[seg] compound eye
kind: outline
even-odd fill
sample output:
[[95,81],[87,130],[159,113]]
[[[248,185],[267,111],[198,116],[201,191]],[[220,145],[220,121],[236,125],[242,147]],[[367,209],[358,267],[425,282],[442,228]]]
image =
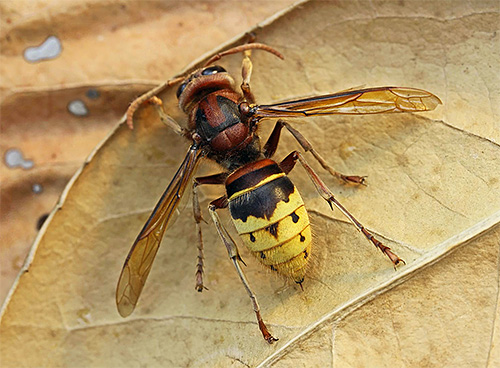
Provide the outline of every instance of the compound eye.
[[226,71],[223,67],[219,66],[216,65],[216,66],[209,67],[203,70],[201,74],[204,75],[210,75],[222,72],[226,72]]
[[176,94],[176,95],[178,99],[186,87],[187,86],[187,82],[185,82],[181,84],[178,88]]

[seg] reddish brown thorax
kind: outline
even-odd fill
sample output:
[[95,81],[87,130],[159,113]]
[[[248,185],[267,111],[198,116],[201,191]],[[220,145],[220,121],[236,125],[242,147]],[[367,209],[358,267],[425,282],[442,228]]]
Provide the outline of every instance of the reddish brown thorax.
[[189,118],[189,122],[190,128],[194,128],[201,136],[205,140],[210,143],[211,148],[218,152],[229,151],[237,147],[249,137],[249,127],[241,119],[238,104],[241,97],[237,92],[226,89],[214,92],[203,98],[191,112]]
[[179,106],[189,115],[188,127],[198,133],[204,142],[209,144],[213,151],[222,153],[232,151],[236,149],[240,150],[250,143],[253,138],[248,125],[246,121],[242,121],[239,105],[243,100],[243,96],[234,90],[234,79],[219,65],[198,70],[188,77],[178,90]]

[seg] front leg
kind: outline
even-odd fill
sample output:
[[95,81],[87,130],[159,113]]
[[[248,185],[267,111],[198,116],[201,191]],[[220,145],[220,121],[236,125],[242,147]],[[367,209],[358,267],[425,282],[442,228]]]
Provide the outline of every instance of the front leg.
[[255,99],[251,91],[250,86],[250,82],[253,66],[250,58],[251,54],[251,50],[244,51],[244,57],[242,63],[242,80],[241,89],[245,99],[249,104],[255,104]]
[[167,88],[174,84],[178,83],[184,79],[184,76],[178,77],[168,81],[156,87],[140,96],[133,101],[128,108],[126,114],[126,122],[130,129],[133,129],[133,118],[135,113],[143,103],[147,102]]
[[145,102],[148,102],[154,106],[162,122],[176,133],[189,139],[191,136],[190,132],[186,129],[182,127],[170,116],[166,113],[163,107],[163,103],[161,99],[155,96],[150,98]]

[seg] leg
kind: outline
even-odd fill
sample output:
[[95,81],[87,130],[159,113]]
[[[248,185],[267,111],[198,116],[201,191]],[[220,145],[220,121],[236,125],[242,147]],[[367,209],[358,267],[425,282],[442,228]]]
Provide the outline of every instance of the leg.
[[[250,85],[249,85],[253,67],[253,65],[250,58],[251,54],[251,50],[245,50],[244,53],[244,57],[242,63],[242,83],[240,87],[246,101],[251,104],[255,104],[255,99],[250,89]],[[252,33],[247,34],[249,38],[247,43],[254,43],[256,36]]]
[[266,158],[270,158],[274,155],[278,145],[280,138],[281,131],[284,125],[282,120],[278,120],[276,123],[274,128],[271,134],[265,144],[263,148],[264,155]]
[[135,112],[140,106],[142,104],[158,94],[170,86],[183,80],[185,76],[182,76],[166,82],[156,87],[140,96],[132,102],[127,110],[126,114],[127,120],[127,124],[131,130],[133,128],[133,116]]
[[250,89],[250,85],[249,85],[252,72],[252,68],[253,66],[250,58],[251,54],[250,50],[244,51],[244,58],[242,62],[242,80],[241,89],[243,93],[245,99],[248,103],[253,104],[255,103],[255,99]]
[[261,316],[260,309],[256,296],[251,289],[239,262],[241,259],[236,244],[222,224],[218,215],[215,209],[227,207],[227,198],[224,196],[212,202],[209,207],[210,214],[222,241],[225,245],[230,258],[252,302],[253,308],[257,318],[260,331],[267,342],[271,344],[279,339],[273,337],[268,330]]
[[196,270],[196,284],[195,288],[198,292],[202,292],[204,288],[207,289],[203,284],[203,270],[204,264],[203,247],[203,243],[201,227],[201,221],[204,221],[199,203],[198,194],[198,186],[205,184],[223,184],[227,175],[226,173],[219,174],[203,177],[195,178],[193,182],[193,209],[194,217],[196,225],[196,229],[198,236],[198,252]]
[[292,127],[286,122],[282,120],[278,120],[274,129],[264,147],[264,153],[266,157],[271,157],[275,153],[279,140],[281,130],[284,125],[306,152],[310,152],[323,168],[328,171],[331,175],[348,183],[361,184],[365,184],[365,176],[348,176],[336,171],[331,167],[327,163],[314,149],[310,143],[302,134]]
[[342,204],[335,199],[333,194],[313,170],[299,152],[294,151],[285,158],[279,165],[286,174],[291,171],[295,165],[296,161],[298,160],[304,168],[321,196],[327,201],[332,209],[334,204],[363,235],[387,256],[392,262],[395,268],[399,263],[406,263],[392,252],[389,247],[386,246],[379,241],[357,220],[351,215],[347,209],[342,206]]
[[190,135],[188,130],[182,127],[171,117],[164,111],[163,104],[162,100],[155,96],[146,101],[154,106],[162,122],[168,127],[175,131],[179,135],[184,136],[190,139]]

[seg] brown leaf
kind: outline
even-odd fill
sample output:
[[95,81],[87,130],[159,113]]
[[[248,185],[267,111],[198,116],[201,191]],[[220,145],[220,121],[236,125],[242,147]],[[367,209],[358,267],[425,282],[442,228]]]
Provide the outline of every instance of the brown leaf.
[[[104,2],[91,0],[20,1],[0,3],[0,74],[0,109],[2,114],[0,147],[5,163],[0,166],[0,237],[3,241],[0,247],[0,266],[2,270],[0,282],[0,301],[4,299],[16,276],[43,220],[53,207],[69,179],[81,165],[89,153],[108,133],[133,99],[175,73],[195,58],[291,3],[293,0],[282,0],[270,2],[239,2],[229,6],[223,2],[146,2],[113,0]],[[61,43],[60,53],[53,59],[28,63],[24,52],[44,44],[49,35]],[[29,170],[5,165],[7,152],[12,149],[33,164]],[[73,115],[68,107],[75,105],[88,115]],[[45,47],[39,56],[53,49]]]
[[[189,202],[166,235],[140,301],[133,315],[123,320],[115,310],[114,291],[123,260],[138,231],[182,159],[188,145],[162,126],[151,107],[142,108],[136,115],[136,129],[130,132],[123,123],[95,152],[62,197],[59,208],[35,244],[30,259],[2,315],[1,353],[6,366],[300,366],[498,366],[498,294],[500,198],[500,158],[498,115],[498,57],[491,51],[498,42],[498,4],[494,2],[408,2],[305,2],[256,30],[258,40],[279,49],[286,57],[285,62],[259,51],[253,52],[254,72],[251,85],[259,103],[269,103],[292,97],[331,92],[361,85],[389,85],[417,87],[433,92],[443,100],[443,105],[431,113],[311,118],[294,124],[334,168],[349,174],[368,175],[368,187],[359,188],[340,185],[306,156],[345,206],[408,263],[397,270],[339,214],[330,210],[298,167],[290,174],[306,201],[314,232],[313,264],[303,292],[287,281],[272,275],[240,246],[246,264],[245,272],[259,300],[265,320],[280,341],[270,347],[262,340],[247,296],[213,227],[204,224],[207,292],[195,293],[196,236]],[[179,121],[186,121],[175,105],[174,88],[161,95],[168,111]],[[286,132],[275,157],[279,160],[298,146]],[[240,55],[221,60],[221,64],[239,78]],[[203,207],[221,191],[217,188],[203,188]],[[266,137],[274,123],[263,122],[262,137]],[[214,164],[199,173],[216,172]]]

